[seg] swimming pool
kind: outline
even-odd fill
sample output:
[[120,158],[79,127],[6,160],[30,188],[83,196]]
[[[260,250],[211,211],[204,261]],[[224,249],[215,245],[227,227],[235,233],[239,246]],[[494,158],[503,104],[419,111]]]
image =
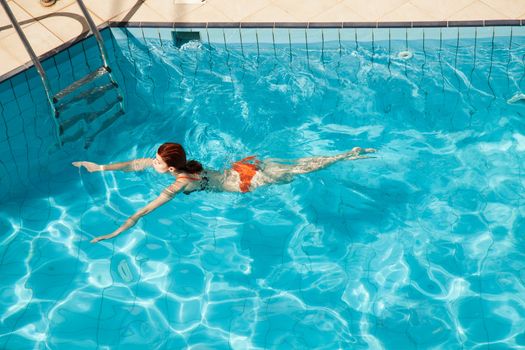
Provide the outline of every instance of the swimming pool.
[[[1,83],[0,164],[0,256],[1,288],[0,349],[180,349],[253,349],[274,348],[319,349],[514,348],[525,347],[525,282],[522,159],[525,141],[523,88],[525,35],[523,27],[370,29],[199,29],[202,43],[176,43],[171,28],[111,28],[103,31],[112,65],[123,96],[125,113],[112,120],[113,113],[93,114],[96,108],[103,110],[116,91],[100,90],[97,100],[82,99],[73,103],[73,111],[81,115],[62,150],[54,146],[54,123],[37,75],[30,70]],[[340,163],[287,184],[264,187],[247,194],[201,192],[177,197],[113,240],[90,245],[91,237],[109,233],[169,184],[171,180],[151,171],[140,173],[87,173],[70,166],[70,161],[85,160],[106,163],[153,155],[163,141],[177,141],[207,167],[221,169],[246,156],[289,158],[337,154],[358,145],[378,148],[377,159]],[[43,62],[57,91],[98,66],[96,45],[90,38]],[[74,133],[84,129],[94,135],[88,140]]]

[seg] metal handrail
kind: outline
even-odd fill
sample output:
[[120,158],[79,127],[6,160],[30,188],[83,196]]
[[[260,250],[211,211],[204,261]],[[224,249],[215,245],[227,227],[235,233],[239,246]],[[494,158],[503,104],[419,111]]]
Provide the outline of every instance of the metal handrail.
[[101,35],[96,26],[93,20],[83,2],[83,0],[77,0],[77,2],[83,14],[87,21],[89,27],[91,31],[95,37],[98,44],[98,45],[103,62],[104,66],[109,70],[109,66],[107,62],[107,55],[103,42]]
[[7,0],[0,0],[0,2],[2,5],[13,26],[20,38],[33,63],[38,71],[43,83],[49,101],[51,102],[50,86],[48,81],[47,76],[42,66],[30,44],[22,30],[16,18],[7,3]]
[[52,113],[54,122],[56,126],[55,131],[56,131],[55,136],[60,145],[59,127],[60,128],[57,118],[57,112],[53,102],[52,101],[52,96],[50,87],[48,79],[46,74],[42,66],[30,44],[22,30],[16,18],[7,3],[7,0],[0,0],[0,2],[13,26],[21,40],[25,48],[37,70],[39,74],[43,84],[45,91]]
[[[56,125],[56,135],[59,147],[63,144],[60,139],[60,125],[58,121],[58,111],[55,103],[59,101],[59,97],[70,92],[68,88],[66,92],[61,91],[57,95],[53,96],[51,88],[46,73],[19,24],[11,9],[7,3],[7,0],[0,0],[0,2],[22,42],[38,72],[42,81],[49,104],[52,111],[53,119]],[[105,71],[109,73],[109,77],[113,85],[118,87],[118,85],[113,78],[108,63],[106,50],[101,35],[96,26],[83,1],[84,0],[76,0],[86,20],[90,30],[93,34],[97,42]],[[92,76],[98,76],[100,72],[100,69],[86,77],[70,85],[74,88],[81,86],[84,81],[90,81]]]

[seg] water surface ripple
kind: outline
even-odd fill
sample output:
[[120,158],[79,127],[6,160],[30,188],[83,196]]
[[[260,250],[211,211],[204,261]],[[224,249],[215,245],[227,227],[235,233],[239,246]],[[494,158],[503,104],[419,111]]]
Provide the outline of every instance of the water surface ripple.
[[[523,37],[439,41],[408,43],[411,56],[399,53],[406,50],[405,43],[335,42],[305,45],[189,45],[178,49],[171,41],[144,38],[116,28],[109,55],[125,96],[126,114],[95,138],[87,150],[73,145],[50,156],[41,151],[39,170],[1,166],[0,171],[19,173],[28,190],[1,205],[0,289],[0,349],[449,349],[525,348],[525,288],[523,182],[521,177],[525,144],[525,104],[520,100],[507,102],[524,90]],[[170,183],[170,178],[149,170],[138,173],[87,173],[67,165],[78,158],[104,163],[154,156],[156,148],[164,141],[181,142],[205,167],[221,169],[246,156],[288,159],[342,153],[357,145],[378,148],[377,158],[352,162],[341,162],[319,172],[297,177],[292,183],[261,188],[246,194],[200,192],[178,197],[141,220],[134,228],[112,240],[90,245],[91,237],[111,232]],[[2,101],[2,116],[7,125],[2,164],[21,164],[19,148],[36,147],[33,135],[24,144],[12,144],[9,136],[42,132],[33,126],[34,109],[19,110]],[[7,120],[23,119],[24,131],[17,132]],[[29,191],[32,181],[40,190]]]

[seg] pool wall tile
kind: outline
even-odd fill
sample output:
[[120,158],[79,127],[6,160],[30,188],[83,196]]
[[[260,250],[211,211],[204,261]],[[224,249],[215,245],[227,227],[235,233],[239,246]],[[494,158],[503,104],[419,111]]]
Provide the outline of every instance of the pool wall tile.
[[348,28],[343,28],[345,29],[341,29],[340,33],[342,45],[346,47],[350,46],[355,47],[356,29]]
[[207,31],[207,38],[205,39],[209,40],[209,44],[212,45],[216,45],[221,44],[219,45],[224,45],[224,34],[222,29],[218,28],[208,28]]
[[14,94],[17,99],[21,97],[23,95],[27,93],[27,87],[28,87],[26,78],[25,74],[19,74],[14,77],[11,80],[12,87],[14,91]]
[[494,36],[497,37],[510,37],[511,31],[511,27],[495,26],[494,29]]
[[194,28],[190,31],[194,31],[199,33],[201,42],[203,43],[207,42],[207,37],[206,28]]
[[[65,50],[57,54],[53,57],[45,61],[44,65],[46,72],[52,72],[54,68],[56,71],[56,76],[70,75],[72,70],[69,51]],[[62,63],[61,64],[60,71],[59,73],[58,62]],[[47,67],[53,67],[53,68],[46,68]]]
[[[32,68],[33,69],[26,70],[25,72],[29,87],[30,88],[32,92],[38,92],[42,90],[41,87],[42,82],[41,81],[40,77],[37,73],[36,69]],[[50,75],[48,70],[46,70],[46,74]]]
[[15,99],[14,91],[13,90],[9,81],[10,80],[6,80],[0,83],[0,103],[3,105]]
[[273,37],[271,42],[277,44],[275,45],[280,45],[289,44],[289,40],[288,29],[286,28],[272,28],[271,30]]
[[239,33],[239,28],[224,28],[223,30],[225,38],[226,44],[228,45],[232,45],[239,46],[241,42],[241,39]]
[[407,36],[407,32],[406,28],[392,28],[390,29],[391,39],[391,48],[392,52],[398,53],[402,51],[406,51],[408,48]]
[[[168,43],[169,42],[173,42],[173,40],[172,33],[174,29],[170,28],[159,28],[159,33],[161,41],[164,42]],[[201,34],[201,39],[203,39],[202,35]]]
[[412,28],[407,31],[407,37],[409,41],[412,40],[422,40],[423,36],[423,28]]
[[462,28],[458,28],[459,32],[460,42],[463,40],[471,40],[476,37],[476,28],[474,27],[460,27]]
[[271,28],[265,28],[261,29],[257,29],[256,31],[257,35],[257,39],[260,45],[261,44],[268,44],[273,43],[273,39],[272,30]]
[[144,40],[142,36],[142,31],[140,27],[128,27],[127,30],[127,35],[129,39],[133,38],[138,40],[145,44]]
[[440,40],[441,33],[441,29],[443,28],[436,27],[432,27],[430,28],[424,28],[424,34],[425,40]]
[[[373,30],[372,28],[373,38],[375,42],[386,42],[387,47],[388,46],[388,42],[390,39],[390,30],[387,28],[374,28]],[[381,46],[386,46],[384,45],[386,44],[382,43]]]
[[518,48],[519,45],[524,46],[525,46],[525,27],[512,27],[512,34],[513,48],[515,44]]
[[80,45],[75,45],[69,49],[70,52],[71,62],[74,68],[73,72],[76,79],[80,79],[88,73],[87,64],[85,56],[85,52],[84,48]]
[[256,44],[256,29],[242,29],[241,32],[242,37],[243,45],[247,45]]
[[457,27],[453,27],[449,28],[441,28],[442,38],[442,40],[457,40],[458,32],[459,28]]
[[412,52],[422,52],[423,50],[423,28],[413,28],[415,29],[408,30],[407,34],[408,42],[408,50]]
[[111,40],[111,35],[112,35],[110,31],[108,30],[102,30],[100,33],[105,43],[106,42],[108,41]]
[[[27,90],[27,85],[23,84],[25,85],[20,85],[20,89],[21,88],[25,87],[25,91],[18,96],[17,96],[16,100],[18,105],[20,109],[20,113],[26,116],[26,122],[33,118],[33,116],[27,119],[28,113],[23,113],[29,111],[30,109],[32,113],[33,112],[35,107],[32,97]],[[16,119],[20,119],[19,117],[15,117]]]
[[478,39],[487,38],[492,38],[493,36],[494,31],[494,27],[477,27],[476,30]]
[[360,28],[356,28],[357,37],[357,41],[361,43],[367,42],[371,42],[372,40],[372,31],[369,29]]
[[154,27],[156,28],[141,27],[142,33],[143,38],[157,40],[159,39],[159,35],[158,28]]
[[20,115],[22,110],[18,101],[16,99],[5,104],[5,109],[9,112],[7,113],[8,117],[5,118],[7,133],[10,138],[17,139],[22,135],[23,131],[23,119]]
[[121,27],[113,27],[110,29],[113,35],[116,40],[126,40],[127,38],[125,31],[127,30],[127,28]]
[[309,45],[321,45],[323,40],[321,30],[307,30],[306,33],[307,33],[306,37]]
[[[88,60],[95,60],[95,59],[100,61],[100,64],[102,64],[102,60],[100,55],[100,51],[98,46],[96,42],[97,41],[92,38],[94,37],[90,37],[80,43],[84,50],[86,56],[87,56]],[[113,50],[113,49],[112,45],[107,45],[106,43],[105,47],[108,54]],[[109,42],[110,39],[107,39],[106,42]],[[94,64],[90,64],[91,67]]]
[[340,45],[339,37],[340,29],[336,28],[325,28],[322,30],[323,38],[323,44],[325,48],[330,49],[339,49]]
[[306,45],[306,36],[305,29],[294,28],[290,29],[289,28],[289,33],[292,45]]

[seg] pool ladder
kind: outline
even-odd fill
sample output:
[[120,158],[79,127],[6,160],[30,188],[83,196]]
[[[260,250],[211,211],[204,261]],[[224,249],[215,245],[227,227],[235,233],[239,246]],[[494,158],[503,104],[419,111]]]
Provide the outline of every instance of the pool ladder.
[[[97,113],[85,113],[79,117],[61,122],[61,112],[67,109],[68,104],[83,98],[88,98],[92,95],[114,88],[119,90],[119,87],[112,74],[112,71],[107,60],[107,53],[101,36],[94,22],[82,0],[76,0],[86,20],[90,30],[96,39],[102,61],[102,66],[66,87],[57,93],[53,94],[45,71],[40,61],[31,46],[6,0],[0,0],[0,2],[22,42],[41,78],[48,101],[52,111],[53,119],[56,125],[56,136],[59,148],[66,142],[75,140],[84,135],[75,135],[69,138],[63,138],[66,127],[76,123],[81,120],[89,122],[92,121],[98,117]],[[67,101],[66,97],[70,96],[80,88],[106,75],[109,78],[110,84],[98,86],[93,89],[75,96],[72,101]],[[108,109],[107,107],[100,112],[107,113],[116,103],[120,107],[116,115],[109,119],[110,123],[103,123],[104,128],[108,126],[124,113],[122,94],[118,91],[116,98],[116,102]],[[85,149],[92,142],[92,138],[103,130],[99,130],[88,137]]]

